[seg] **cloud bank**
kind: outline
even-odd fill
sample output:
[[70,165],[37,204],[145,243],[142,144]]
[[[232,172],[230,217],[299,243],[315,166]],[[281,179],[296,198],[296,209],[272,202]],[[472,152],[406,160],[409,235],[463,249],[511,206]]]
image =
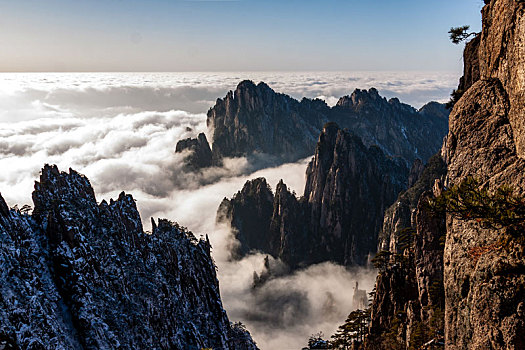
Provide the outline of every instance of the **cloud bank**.
[[241,188],[246,180],[264,175],[274,187],[281,178],[293,190],[300,194],[304,187],[307,159],[294,163],[255,171],[268,165],[262,157],[257,164],[242,158],[226,159],[223,167],[208,169],[199,174],[189,174],[182,171],[183,154],[174,154],[176,142],[183,138],[194,137],[200,132],[206,132],[206,112],[218,97],[222,97],[242,79],[264,81],[277,91],[297,97],[321,97],[333,106],[339,97],[351,93],[354,88],[376,87],[386,97],[398,96],[403,101],[419,107],[430,100],[446,100],[450,91],[456,84],[456,78],[450,74],[436,73],[389,73],[381,72],[333,73],[162,73],[2,74],[0,90],[0,191],[9,205],[31,204],[31,191],[44,163],[57,164],[61,170],[73,168],[89,177],[99,200],[114,198],[123,190],[134,195],[147,230],[150,217],[163,217],[176,221],[192,230],[196,235],[209,234],[218,271],[224,305],[231,319],[246,323],[261,349],[299,348],[305,344],[309,335],[321,331],[330,336],[351,310],[352,288],[357,280],[367,291],[372,288],[376,272],[369,269],[348,270],[329,263],[313,266],[289,276],[276,278],[257,288],[252,288],[253,273],[263,271],[264,255],[254,254],[238,262],[228,262],[230,246],[235,243],[229,228],[215,225],[215,213],[223,197],[230,197]]

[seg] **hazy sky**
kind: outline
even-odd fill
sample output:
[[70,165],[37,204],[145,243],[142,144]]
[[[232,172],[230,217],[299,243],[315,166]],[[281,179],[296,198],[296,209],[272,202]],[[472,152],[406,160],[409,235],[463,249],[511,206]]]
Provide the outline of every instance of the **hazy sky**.
[[225,71],[270,70],[433,70],[458,71],[461,66],[461,48],[450,43],[446,33],[451,26],[470,24],[473,30],[479,30],[482,0],[339,0],[240,0],[234,1],[210,0],[0,0],[0,71]]

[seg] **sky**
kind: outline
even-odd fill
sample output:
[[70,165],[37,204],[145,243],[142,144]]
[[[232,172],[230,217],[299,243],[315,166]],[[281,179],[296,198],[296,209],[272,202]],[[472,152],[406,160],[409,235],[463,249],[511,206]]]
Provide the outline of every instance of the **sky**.
[[149,71],[298,71],[302,70],[449,71],[460,72],[462,45],[456,46],[449,41],[447,31],[453,26],[469,24],[473,31],[480,31],[480,12],[483,0],[359,0],[263,0],[73,0],[0,0],[0,48],[0,71],[4,72]]

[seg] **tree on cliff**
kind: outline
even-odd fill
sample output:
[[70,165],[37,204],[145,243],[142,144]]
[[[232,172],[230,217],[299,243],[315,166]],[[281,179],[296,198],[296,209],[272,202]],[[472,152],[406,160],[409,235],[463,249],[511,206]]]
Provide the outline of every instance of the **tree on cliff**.
[[456,27],[452,27],[449,31],[449,36],[451,40],[454,44],[458,44],[464,41],[470,37],[475,36],[479,33],[472,32],[468,32],[471,26],[467,25],[463,25],[465,26]]
[[368,333],[368,328],[370,320],[370,308],[363,310],[356,310],[351,312],[343,325],[340,326],[337,331],[332,337],[333,340],[330,343],[332,349],[350,349],[350,348],[354,342],[362,343]]

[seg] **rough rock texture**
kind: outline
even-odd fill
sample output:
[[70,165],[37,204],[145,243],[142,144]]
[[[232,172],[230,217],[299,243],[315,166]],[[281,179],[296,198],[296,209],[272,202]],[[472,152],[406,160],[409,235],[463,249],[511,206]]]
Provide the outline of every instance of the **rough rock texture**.
[[381,268],[376,281],[376,290],[371,307],[371,319],[370,334],[366,345],[366,349],[393,349],[418,348],[432,339],[436,344],[442,342],[444,320],[443,257],[445,230],[445,219],[430,212],[426,204],[433,195],[430,191],[435,181],[444,177],[446,168],[438,154],[429,161],[417,182],[409,189],[400,195],[396,203],[385,212],[383,228],[377,250],[391,253]]
[[[399,195],[395,203],[390,206],[385,212],[383,226],[378,238],[378,251],[385,250],[394,253],[398,253],[397,237],[395,233],[404,228],[415,226],[415,218],[416,210],[421,194],[432,189],[436,179],[442,179],[446,174],[446,166],[440,155],[437,154],[430,158],[428,163],[424,167],[422,173],[418,176],[417,180],[410,188]],[[416,163],[411,172],[417,166]]]
[[[419,208],[415,217],[417,232],[414,244],[416,276],[418,295],[414,302],[407,301],[405,295],[396,296],[391,302],[395,306],[385,310],[389,289],[394,296],[401,287],[408,290],[406,280],[413,274],[409,272],[398,278],[395,264],[377,278],[377,292],[372,309],[372,326],[368,348],[394,348],[381,342],[394,330],[394,337],[401,347],[411,345],[410,341],[419,333],[413,325],[419,310],[419,321],[431,327],[439,326],[440,319],[444,320],[444,343],[446,349],[525,349],[525,249],[519,239],[505,237],[504,229],[484,228],[475,220],[460,220],[448,215],[445,220],[446,244],[442,253],[442,238],[436,232],[442,232],[443,219],[427,213]],[[511,186],[519,194],[525,194],[524,126],[525,57],[524,53],[525,27],[525,2],[509,0],[486,0],[483,10],[483,32],[465,46],[465,71],[458,90],[465,90],[450,115],[449,129],[441,153],[447,169],[443,184],[448,188],[471,176],[477,179],[485,190],[491,191],[505,184]],[[380,248],[399,253],[399,245],[389,233],[409,221],[410,207],[399,202],[387,214],[380,243]],[[407,319],[401,323],[406,331],[401,334],[391,313],[404,304]],[[437,183],[434,191],[441,191],[441,185]],[[444,301],[438,296],[444,292]],[[446,316],[442,317],[442,306]]]
[[464,70],[463,75],[460,79],[458,90],[464,92],[471,86],[480,79],[479,54],[479,48],[481,37],[482,36],[478,34],[477,36],[466,44],[463,55],[464,66]]
[[144,234],[138,210],[131,195],[121,193],[118,199],[97,204],[93,190],[87,178],[70,169],[69,173],[60,172],[55,166],[45,166],[33,192],[34,210],[32,216],[16,210],[6,211],[5,202],[0,200],[0,290],[0,340],[19,348],[36,349],[52,348],[63,349],[128,349],[143,348],[166,349],[200,349],[204,347],[247,349],[256,349],[249,335],[236,325],[231,325],[221,303],[217,279],[208,240],[198,240],[189,232],[165,219],[153,224],[153,233]]
[[176,153],[180,153],[184,151],[188,151],[189,153],[186,157],[184,161],[187,169],[193,171],[203,168],[209,167],[213,165],[219,165],[220,162],[214,161],[211,149],[204,133],[200,133],[196,139],[189,138],[182,140],[178,141],[176,148]]
[[400,157],[405,160],[409,167],[417,158],[425,162],[438,150],[447,131],[448,110],[442,104],[431,102],[424,106],[418,111],[406,104],[402,103],[396,98],[387,100],[379,95],[376,89],[372,88],[368,90],[355,90],[351,96],[342,97],[334,107],[331,112],[330,120],[336,122],[343,128],[347,128],[362,139],[364,144],[368,147],[376,145],[387,155]]
[[[324,261],[333,261],[344,265],[365,264],[370,253],[375,251],[377,243],[377,233],[381,227],[384,209],[393,202],[401,190],[406,187],[408,172],[402,160],[388,157],[377,147],[367,148],[357,136],[340,129],[335,123],[328,123],[319,137],[314,157],[310,163],[306,173],[307,179],[303,198],[297,199],[282,182],[278,184],[274,197],[263,179],[254,180],[264,191],[253,191],[254,183],[249,181],[242,191],[229,201],[225,200],[219,209],[219,219],[227,221],[233,227],[242,246],[250,241],[254,244],[240,250],[245,251],[252,249],[259,250],[280,258],[292,267],[307,265]],[[273,204],[273,211],[269,210]]]
[[494,78],[499,80],[508,95],[509,105],[508,116],[513,132],[517,155],[522,158],[525,156],[525,15],[525,2],[514,0],[492,0],[482,9],[482,29],[479,56],[480,78],[484,80]]
[[425,168],[425,166],[424,165],[420,159],[416,159],[412,165],[412,166],[409,173],[408,180],[408,186],[409,188],[413,186],[418,180],[422,174]]
[[[450,130],[442,150],[449,170],[446,181],[447,187],[456,184],[468,176],[475,176],[488,191],[504,184],[510,185],[519,193],[525,193],[525,162],[523,158],[525,151],[525,3],[521,1],[503,0],[488,1],[483,10],[483,27],[479,47],[480,80],[469,88],[453,109],[450,120]],[[483,229],[475,222],[447,218],[444,282],[446,296],[446,345],[448,349],[525,349],[525,318],[522,310],[525,297],[525,256],[523,247],[512,240],[504,249],[489,249],[476,259],[468,252],[475,248],[491,247],[499,241],[503,232],[493,229]]]
[[[525,258],[522,247],[512,245],[504,250],[494,250],[482,255],[479,259],[475,259],[468,253],[471,248],[490,246],[498,241],[501,233],[496,230],[482,229],[477,223],[460,221],[450,218],[447,227],[447,243],[445,253],[445,286],[447,302],[446,321],[447,346],[451,349],[472,348],[503,349],[519,349],[525,347],[525,336],[524,319],[518,315],[518,305],[525,300]],[[472,86],[457,104],[450,121],[451,130],[443,149],[449,168],[446,185],[450,186],[469,176],[473,176],[480,180],[489,190],[504,184],[510,184],[523,194],[525,187],[525,161],[517,156],[513,130],[509,118],[509,101],[501,83],[497,80],[481,80]]]
[[369,253],[376,251],[377,235],[381,226],[385,209],[392,204],[400,191],[406,188],[406,182],[408,171],[401,160],[387,157],[378,147],[372,146],[368,148],[362,143],[360,138],[339,128],[333,124],[328,124],[321,133],[314,157],[308,166],[306,173],[307,177],[304,194],[309,209],[307,221],[312,229],[312,236],[316,245],[315,252],[319,253],[319,259],[329,256],[335,261],[345,265],[366,264]]
[[326,121],[329,108],[324,101],[304,99],[300,102],[286,95],[277,93],[264,83],[255,84],[250,81],[244,81],[239,84],[234,92],[230,91],[224,99],[218,99],[214,107],[208,111],[207,124],[213,133],[213,153],[217,158],[246,156],[256,152],[280,157],[285,161],[293,161],[308,156],[314,147],[319,130]]
[[242,81],[234,92],[229,92],[224,99],[218,99],[215,106],[208,111],[207,124],[213,134],[213,153],[215,158],[226,157],[248,156],[254,153],[262,153],[275,157],[281,161],[293,161],[311,155],[315,148],[317,137],[323,126],[328,121],[336,122],[343,128],[347,128],[362,139],[367,148],[377,144],[386,155],[401,157],[410,165],[417,157],[425,161],[438,150],[447,131],[448,110],[442,104],[431,102],[418,111],[394,98],[387,100],[379,95],[376,89],[364,90],[355,90],[351,96],[342,97],[332,109],[323,101],[303,98],[300,102],[286,95],[277,93],[264,83],[255,84],[250,81]]

